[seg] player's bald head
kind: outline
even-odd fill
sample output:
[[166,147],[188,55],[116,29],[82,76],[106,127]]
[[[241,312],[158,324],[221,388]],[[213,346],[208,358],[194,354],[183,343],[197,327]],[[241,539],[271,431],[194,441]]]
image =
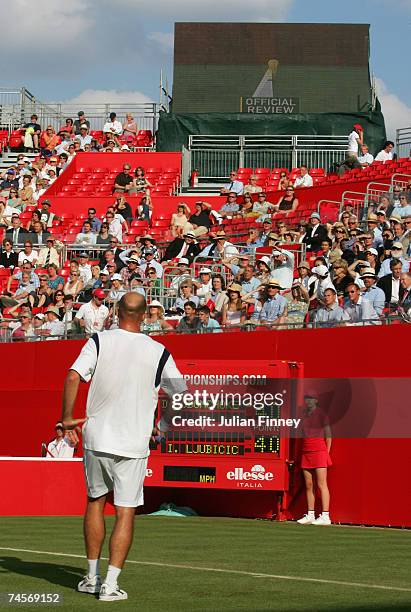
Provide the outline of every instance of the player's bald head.
[[135,319],[140,318],[145,313],[146,309],[146,302],[145,297],[138,293],[134,292],[128,292],[121,297],[118,304],[118,314],[121,319]]

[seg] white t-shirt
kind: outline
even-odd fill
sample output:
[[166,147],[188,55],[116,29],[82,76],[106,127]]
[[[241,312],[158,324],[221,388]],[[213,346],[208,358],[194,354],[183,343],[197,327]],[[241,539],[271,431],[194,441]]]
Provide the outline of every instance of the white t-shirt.
[[369,153],[365,153],[364,155],[360,155],[358,158],[358,161],[362,164],[366,163],[370,165],[373,163],[374,159],[373,155]]
[[99,334],[94,334],[84,346],[79,356],[71,368],[77,372],[85,382],[92,381],[88,393],[86,413],[88,419],[83,427],[83,445],[85,449],[133,458],[146,458],[149,454],[149,444],[153,427],[154,414],[157,406],[158,394],[160,386],[168,395],[185,392],[186,384],[173,359],[165,347],[144,334],[130,332],[120,329],[115,329]]
[[63,438],[56,442],[56,439],[49,443],[47,447],[48,452],[46,455],[47,458],[72,458],[74,453],[74,447],[67,438]]
[[349,154],[353,155],[358,156],[358,140],[361,136],[355,131],[353,131],[349,134],[348,139],[348,148],[347,150]]
[[380,161],[385,162],[393,159],[393,153],[392,151],[388,153],[384,150],[381,150],[377,155],[375,158],[375,161]]
[[109,234],[114,237],[121,243],[122,241],[123,224],[125,223],[125,219],[120,214],[116,214],[114,218],[109,224]]
[[93,306],[93,302],[91,301],[87,303],[82,305],[75,316],[75,318],[80,319],[84,319],[85,325],[85,330],[86,334],[92,334],[98,331],[102,331],[104,327],[104,324],[108,316],[109,312],[108,308],[102,304],[98,307]]
[[25,260],[26,260],[32,263],[34,261],[38,259],[39,255],[39,254],[34,248],[28,256],[24,251],[24,250],[20,251],[19,255],[18,256],[18,265],[21,266]]
[[308,173],[303,176],[301,176],[297,177],[294,183],[294,187],[312,187],[313,185],[313,179]]
[[114,122],[109,121],[104,124],[103,128],[103,132],[106,133],[114,133],[118,135],[121,135],[123,130],[122,125],[119,121],[115,120]]

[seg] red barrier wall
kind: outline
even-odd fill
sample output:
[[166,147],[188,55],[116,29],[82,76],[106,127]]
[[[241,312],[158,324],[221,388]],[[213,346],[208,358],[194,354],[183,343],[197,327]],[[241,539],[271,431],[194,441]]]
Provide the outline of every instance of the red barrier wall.
[[[170,350],[176,359],[186,359],[193,355],[199,358],[227,359],[232,358],[284,359],[304,362],[305,377],[321,378],[342,377],[409,377],[411,368],[408,351],[411,328],[405,325],[388,327],[341,328],[332,330],[313,330],[265,331],[250,333],[232,332],[217,340],[212,336],[168,336],[160,339]],[[348,523],[411,526],[411,492],[404,470],[411,462],[411,445],[409,440],[336,439],[332,447],[333,464],[329,474],[332,497],[332,520]],[[0,387],[5,430],[0,447],[0,455],[39,455],[41,441],[52,436],[54,423],[60,417],[60,401],[62,384],[66,370],[74,360],[82,344],[79,340],[16,345],[0,344],[0,361],[8,365],[8,375],[0,378]],[[242,492],[229,494],[207,491],[152,489],[147,487],[148,509],[154,502],[169,501],[191,505],[201,513],[241,515],[246,516],[251,510],[254,515],[269,516],[275,507],[275,500],[272,494],[254,493],[252,503]],[[0,500],[0,514],[10,514],[10,501],[15,497],[14,513],[20,513],[21,505],[17,486],[12,486],[9,492],[8,501]],[[83,485],[75,466],[71,477],[78,483],[76,513],[81,513],[82,505]],[[10,484],[14,467],[7,467],[7,462],[0,462],[2,481]],[[303,509],[302,494],[296,496],[290,508],[291,516],[297,516]],[[43,506],[34,498],[33,514]],[[84,403],[86,389],[84,387],[78,403]],[[30,488],[26,502],[31,499],[31,479],[25,485]],[[54,506],[47,505],[47,513],[57,513]],[[297,489],[300,475],[296,472]],[[62,514],[71,512],[62,510]],[[47,486],[52,486],[50,479]]]

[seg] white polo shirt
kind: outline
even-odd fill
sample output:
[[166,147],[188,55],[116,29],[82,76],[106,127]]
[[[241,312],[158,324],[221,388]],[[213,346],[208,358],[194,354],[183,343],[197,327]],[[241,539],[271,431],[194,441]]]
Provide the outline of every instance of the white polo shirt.
[[381,161],[385,163],[387,161],[389,161],[393,159],[393,153],[391,150],[388,154],[385,150],[381,150],[377,155],[375,158],[375,161]]
[[85,325],[85,330],[86,334],[92,334],[98,331],[102,331],[104,327],[105,320],[107,319],[109,312],[108,308],[102,304],[98,307],[94,306],[92,301],[82,305],[75,316],[75,318],[80,319],[84,319]]
[[57,443],[56,439],[49,443],[47,447],[47,458],[72,458],[74,453],[74,447],[67,438],[62,438]]
[[89,450],[117,455],[122,457],[143,458],[149,456],[149,446],[160,387],[169,395],[173,393],[183,393],[186,389],[186,384],[173,359],[165,347],[144,334],[131,332],[120,329],[115,329],[93,335],[84,346],[79,356],[71,368],[77,372],[85,382],[92,381],[88,393],[86,413],[88,419],[83,427],[83,447]]
[[303,176],[301,176],[297,177],[294,183],[294,187],[312,187],[313,185],[313,179],[308,173]]

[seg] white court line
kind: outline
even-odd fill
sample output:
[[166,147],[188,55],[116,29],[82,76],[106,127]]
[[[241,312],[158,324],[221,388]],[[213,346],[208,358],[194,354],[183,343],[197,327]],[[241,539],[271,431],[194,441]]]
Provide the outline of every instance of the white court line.
[[[219,568],[215,568],[156,562],[128,560],[125,563],[132,564],[177,569],[216,573],[240,575],[258,578],[262,578],[322,584],[330,584],[349,587],[355,587],[382,590],[404,592],[411,592],[411,588],[399,587],[385,585],[344,581],[321,579],[307,577],[279,575],[256,572],[250,572],[239,570]],[[85,560],[86,558],[84,555],[24,549],[5,547],[0,547],[0,551],[18,552],[35,554],[53,556],[73,558]],[[109,560],[105,557],[101,557],[102,560]]]

